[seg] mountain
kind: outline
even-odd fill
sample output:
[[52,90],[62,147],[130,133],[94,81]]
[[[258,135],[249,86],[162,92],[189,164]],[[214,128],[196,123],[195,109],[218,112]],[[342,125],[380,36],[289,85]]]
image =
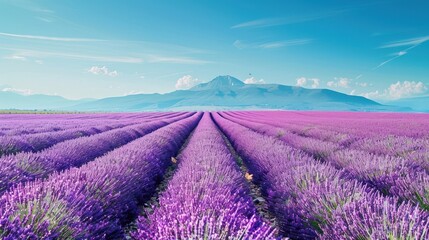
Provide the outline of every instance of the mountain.
[[403,107],[411,107],[414,111],[421,112],[429,112],[429,96],[420,96],[422,97],[405,98],[392,101],[386,102],[386,104]]
[[74,110],[99,111],[141,111],[164,110],[212,110],[243,109],[278,109],[301,110],[326,110],[349,111],[398,111],[406,109],[382,105],[376,102],[360,96],[353,96],[326,89],[308,89],[300,87],[289,86],[277,84],[247,84],[231,76],[219,76],[209,82],[200,84],[188,90],[180,90],[164,94],[142,94],[108,98],[81,104],[72,107],[67,109]]
[[211,81],[207,83],[203,83],[193,87],[189,90],[196,91],[209,90],[213,89],[220,90],[227,90],[240,88],[246,85],[245,83],[231,76],[218,76]]
[[89,99],[77,100],[69,100],[59,96],[54,96],[38,94],[32,95],[22,95],[17,93],[5,91],[0,91],[0,109],[12,109],[33,110],[38,109],[36,110],[44,109],[48,110],[61,109],[74,106],[78,104],[87,103],[94,100]]

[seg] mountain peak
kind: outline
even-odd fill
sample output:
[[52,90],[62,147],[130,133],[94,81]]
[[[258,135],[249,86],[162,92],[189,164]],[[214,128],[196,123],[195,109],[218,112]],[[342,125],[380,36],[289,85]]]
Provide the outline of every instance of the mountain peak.
[[223,76],[218,76],[209,82],[200,84],[190,89],[192,90],[196,90],[221,89],[228,89],[232,88],[241,87],[245,85],[245,83],[234,77],[227,75]]
[[211,81],[211,83],[222,84],[222,85],[237,86],[243,86],[244,84],[243,82],[236,78],[229,75],[226,75],[222,76],[218,76]]

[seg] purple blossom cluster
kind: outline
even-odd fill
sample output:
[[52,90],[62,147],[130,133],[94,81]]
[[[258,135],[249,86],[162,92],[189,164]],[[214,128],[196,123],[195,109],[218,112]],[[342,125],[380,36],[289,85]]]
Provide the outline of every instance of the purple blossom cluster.
[[110,151],[126,144],[140,137],[172,122],[190,115],[190,113],[173,117],[166,118],[162,121],[150,121],[146,123],[137,124],[121,128],[108,131],[91,136],[79,138],[62,142],[55,145],[40,152],[32,153],[19,153],[15,155],[3,156],[0,160],[0,194],[19,183],[31,181],[37,178],[44,178],[57,171],[61,171],[71,167],[77,167],[105,154]]
[[0,239],[123,239],[124,235],[121,225],[128,221],[137,212],[137,204],[145,199],[153,193],[157,183],[171,163],[170,158],[176,155],[182,144],[199,121],[201,114],[193,114],[193,115],[170,124],[78,168],[72,168],[60,173],[55,173],[45,180],[38,180],[24,184],[20,184],[0,197]]
[[[317,161],[311,156],[298,149],[289,146],[272,136],[263,135],[224,118],[218,114],[214,114],[215,121],[229,138],[256,178],[268,200],[271,211],[276,214],[283,235],[296,239],[310,239],[314,238],[329,239],[371,239],[375,236],[379,239],[387,239],[391,236],[401,239],[424,239],[429,237],[428,213],[419,207],[406,202],[402,203],[393,197],[384,197],[356,179],[344,177],[348,172],[337,169],[330,164]],[[340,226],[344,229],[352,229],[364,220],[368,222],[361,223],[356,231],[346,231],[330,232],[329,229],[336,229]],[[360,208],[369,208],[361,212]],[[386,230],[383,236],[382,229]]]
[[138,222],[138,229],[132,236],[136,239],[267,239],[274,238],[275,230],[264,222],[258,214],[249,193],[249,189],[245,180],[217,128],[211,119],[210,114],[206,113],[200,122],[187,145],[178,157],[179,165],[173,177],[169,182],[167,189],[159,196],[159,207],[154,207],[155,211],[146,218],[141,216]]

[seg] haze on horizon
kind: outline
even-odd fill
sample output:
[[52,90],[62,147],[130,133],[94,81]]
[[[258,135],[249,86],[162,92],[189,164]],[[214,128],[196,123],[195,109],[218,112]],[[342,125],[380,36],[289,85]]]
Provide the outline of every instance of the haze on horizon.
[[170,92],[176,89],[187,89],[199,83],[209,81],[218,75],[232,75],[248,83],[274,83],[311,88],[326,88],[352,95],[360,95],[379,101],[385,101],[418,96],[427,96],[429,91],[429,27],[428,2],[416,0],[368,1],[279,1],[192,1],[126,1],[107,1],[0,0],[0,91],[9,91],[25,94],[38,93],[63,96],[70,99],[111,97],[139,93]]

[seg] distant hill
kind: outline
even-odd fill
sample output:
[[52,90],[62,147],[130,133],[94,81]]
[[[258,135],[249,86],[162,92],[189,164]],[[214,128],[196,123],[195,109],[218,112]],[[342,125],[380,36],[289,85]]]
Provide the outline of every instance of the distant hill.
[[353,96],[326,89],[308,89],[300,87],[282,85],[278,84],[247,84],[231,76],[219,76],[209,82],[200,84],[188,90],[180,90],[164,94],[142,94],[108,98],[81,104],[72,107],[67,109],[94,111],[123,111],[178,110],[216,110],[239,109],[278,109],[301,110],[376,111],[397,111],[406,110],[406,108],[399,108],[391,106],[386,106],[360,96]]
[[0,91],[0,109],[26,109],[24,110],[43,109],[51,110],[58,109],[64,109],[68,107],[74,106],[78,104],[87,103],[93,100],[88,99],[73,101],[75,100],[69,100],[59,96],[54,96],[38,94],[32,95],[22,95],[17,93],[4,91]]
[[386,102],[386,104],[403,107],[412,107],[413,111],[422,112],[429,112],[429,96],[421,96],[423,97],[405,98],[401,99],[392,101]]

